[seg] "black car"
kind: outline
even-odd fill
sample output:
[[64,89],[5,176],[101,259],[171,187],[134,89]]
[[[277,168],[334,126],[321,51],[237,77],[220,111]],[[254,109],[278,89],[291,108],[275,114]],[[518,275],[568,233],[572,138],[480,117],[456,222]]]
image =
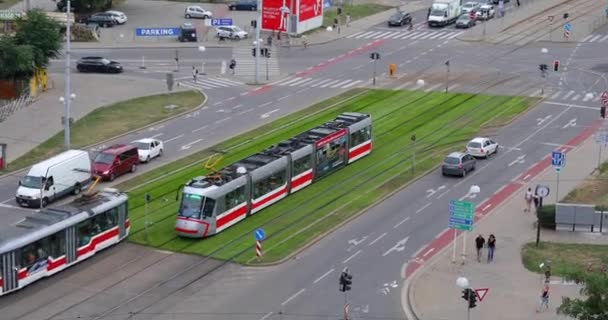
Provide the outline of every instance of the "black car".
[[98,13],[92,15],[86,19],[86,24],[96,24],[103,27],[111,27],[117,24],[117,23],[116,19],[111,15],[113,14],[105,13]]
[[232,3],[228,5],[229,9],[233,11],[236,10],[241,10],[256,11],[257,9],[257,1],[255,0],[239,0],[239,1]]
[[122,73],[123,69],[120,63],[101,57],[83,57],[78,61],[77,66],[77,70],[80,72],[89,72],[112,73]]
[[411,23],[412,19],[411,15],[409,13],[403,12],[397,12],[390,17],[388,21],[388,26],[401,26],[408,25]]

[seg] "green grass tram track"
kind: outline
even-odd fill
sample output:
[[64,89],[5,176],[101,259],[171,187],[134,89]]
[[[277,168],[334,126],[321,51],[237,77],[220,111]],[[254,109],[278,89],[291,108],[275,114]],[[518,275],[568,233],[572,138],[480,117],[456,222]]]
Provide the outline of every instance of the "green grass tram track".
[[[299,233],[272,244],[274,238],[297,225],[300,230],[308,230],[310,225],[326,219],[344,220],[344,202],[353,209],[364,208],[366,196],[351,200],[353,194],[363,195],[364,191],[355,191],[363,186],[378,185],[368,193],[392,187],[396,188],[412,178],[409,165],[399,171],[399,166],[411,160],[411,155],[401,158],[404,153],[412,153],[408,135],[416,133],[418,137],[416,150],[421,157],[419,173],[424,170],[424,153],[442,146],[447,147],[466,140],[477,131],[477,127],[466,127],[473,124],[478,126],[488,121],[487,116],[493,113],[497,118],[497,106],[504,112],[523,103],[523,99],[504,96],[494,96],[467,94],[445,94],[414,92],[403,102],[403,93],[396,91],[377,91],[367,90],[361,95],[359,100],[351,104],[340,104],[318,113],[307,120],[287,125],[289,134],[281,134],[263,139],[242,151],[236,152],[226,159],[226,163],[258,151],[289,136],[302,132],[344,111],[365,111],[381,100],[378,110],[372,111],[375,143],[372,154],[340,170],[274,205],[215,236],[204,240],[180,239],[172,232],[178,203],[173,198],[179,186],[197,174],[189,170],[167,181],[160,180],[159,185],[139,191],[141,198],[145,192],[150,192],[156,200],[150,203],[149,212],[150,221],[156,225],[150,229],[150,245],[164,249],[189,253],[197,253],[231,261],[248,262],[253,255],[252,247],[253,241],[241,241],[245,237],[250,237],[256,227],[267,226],[266,255],[270,254],[272,260],[280,259],[291,244],[303,242]],[[132,240],[145,245],[143,234],[143,212],[140,200],[139,206],[131,204]],[[372,155],[391,154],[376,162]],[[277,216],[264,214],[271,210],[282,211]],[[307,233],[308,241],[321,232]],[[442,130],[450,126],[455,128],[446,133]],[[435,165],[436,161],[430,161],[429,168]],[[301,205],[315,203],[313,207]],[[273,249],[279,253],[272,257]],[[138,195],[136,190],[130,196]],[[250,255],[242,255],[249,250]],[[338,220],[328,224],[335,225]],[[342,199],[351,201],[334,201]],[[358,169],[359,173],[353,174]]]

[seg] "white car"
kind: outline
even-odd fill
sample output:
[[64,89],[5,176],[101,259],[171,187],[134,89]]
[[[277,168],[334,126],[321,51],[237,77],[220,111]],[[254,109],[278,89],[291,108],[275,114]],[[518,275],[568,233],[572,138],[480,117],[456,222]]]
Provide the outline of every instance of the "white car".
[[216,28],[217,33],[217,37],[224,38],[233,39],[237,40],[244,39],[248,37],[248,33],[244,31],[237,26],[221,26]]
[[469,142],[466,147],[467,149],[467,153],[473,156],[478,157],[484,157],[486,158],[493,154],[496,154],[498,151],[498,144],[492,140],[488,138],[480,137],[476,137]]
[[472,11],[476,12],[479,11],[479,7],[480,7],[479,3],[475,2],[466,2],[462,7],[462,13],[468,13]]
[[477,19],[484,20],[488,20],[495,17],[495,9],[493,5],[489,4],[485,4],[480,7],[479,11],[476,12],[477,16]]
[[123,12],[111,10],[110,11],[106,11],[105,13],[111,15],[114,19],[116,22],[116,23],[121,25],[126,23],[127,21],[128,20],[126,15]]
[[133,142],[136,144],[138,150],[139,160],[142,162],[148,162],[152,159],[156,157],[162,156],[164,147],[162,141],[156,139],[148,138],[138,140]]
[[211,18],[213,14],[212,13],[211,11],[206,10],[200,6],[187,6],[185,10],[185,11],[184,15],[186,19],[195,18],[207,19]]

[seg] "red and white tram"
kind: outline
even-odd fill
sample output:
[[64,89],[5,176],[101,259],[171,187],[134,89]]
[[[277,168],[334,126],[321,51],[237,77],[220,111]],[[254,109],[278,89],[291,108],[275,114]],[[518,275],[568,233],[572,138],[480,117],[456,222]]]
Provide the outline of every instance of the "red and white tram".
[[127,237],[130,227],[128,216],[127,195],[114,189],[107,189],[92,196],[84,195],[67,205],[45,208],[38,212],[27,216],[14,224],[2,226],[0,230],[0,296],[22,288],[42,278],[50,276],[90,257],[102,250],[121,241]]
[[341,114],[335,119],[228,166],[211,175],[193,178],[184,186],[175,229],[179,236],[199,238],[209,236],[222,231],[249,216],[254,214],[293,193],[298,191],[319,179],[353,162],[370,153],[372,148],[372,122],[369,114],[348,112]]

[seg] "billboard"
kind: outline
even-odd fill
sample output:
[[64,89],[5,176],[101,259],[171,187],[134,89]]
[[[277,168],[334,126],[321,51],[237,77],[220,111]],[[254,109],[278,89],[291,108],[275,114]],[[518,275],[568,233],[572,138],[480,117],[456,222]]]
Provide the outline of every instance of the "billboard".
[[298,15],[298,22],[302,22],[322,15],[323,11],[323,0],[299,0]]
[[287,14],[280,11],[283,6],[284,0],[262,0],[262,29],[266,30],[283,31],[283,32],[287,30]]

